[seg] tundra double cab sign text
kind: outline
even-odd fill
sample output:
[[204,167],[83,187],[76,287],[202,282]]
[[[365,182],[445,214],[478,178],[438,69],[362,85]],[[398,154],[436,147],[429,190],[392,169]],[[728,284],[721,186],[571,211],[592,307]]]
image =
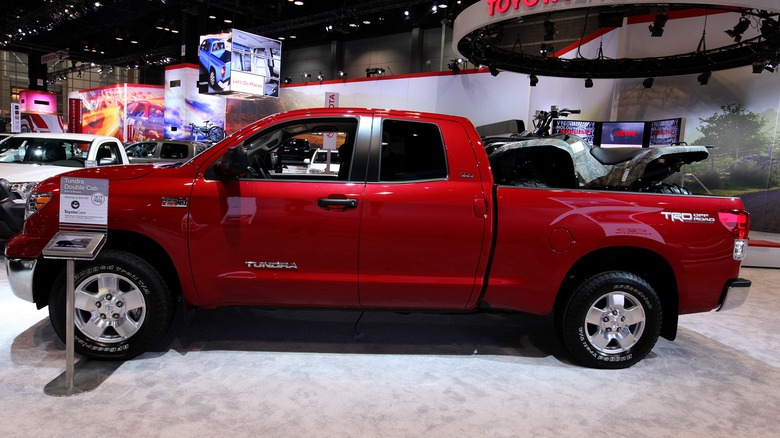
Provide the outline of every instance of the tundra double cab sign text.
[[[323,108],[275,114],[252,124],[187,162],[164,168],[140,165],[80,170],[67,175],[109,180],[111,193],[106,247],[95,261],[76,264],[76,349],[82,356],[104,359],[127,359],[144,352],[168,331],[179,301],[189,307],[254,306],[464,312],[506,310],[553,317],[563,344],[576,362],[595,368],[624,368],[646,357],[660,336],[675,338],[678,315],[733,307],[745,300],[751,282],[738,277],[748,238],[749,218],[738,198],[650,193],[621,190],[522,186],[497,183],[487,152],[475,128],[465,118],[425,113],[341,108]],[[65,283],[63,262],[41,258],[41,251],[58,229],[59,177],[41,182],[30,196],[24,230],[6,243],[8,280],[17,296],[48,308],[57,334],[64,336]],[[318,148],[324,137],[335,138],[341,161],[339,174],[272,173],[270,155],[292,138],[304,138]],[[502,173],[508,175],[513,160],[501,159]]]

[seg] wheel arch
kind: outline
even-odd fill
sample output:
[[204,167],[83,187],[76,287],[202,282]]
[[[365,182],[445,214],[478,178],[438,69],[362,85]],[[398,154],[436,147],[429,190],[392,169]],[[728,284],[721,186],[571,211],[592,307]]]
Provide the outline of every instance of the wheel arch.
[[[175,302],[181,299],[182,293],[182,287],[174,263],[164,248],[151,238],[138,233],[121,230],[109,230],[104,250],[110,249],[124,251],[137,256],[149,263],[162,276]],[[60,271],[65,269],[65,260],[39,259],[35,271],[33,280],[34,290],[33,299],[39,309],[45,307],[48,302],[48,296]]]
[[672,341],[676,337],[679,308],[679,292],[677,286],[677,278],[671,266],[666,259],[657,253],[646,249],[634,247],[609,247],[597,250],[586,255],[576,262],[567,273],[560,288],[554,304],[554,315],[557,327],[563,317],[563,312],[577,288],[589,278],[600,273],[610,271],[625,271],[633,273],[647,281],[657,293],[662,304],[663,316],[661,336]]

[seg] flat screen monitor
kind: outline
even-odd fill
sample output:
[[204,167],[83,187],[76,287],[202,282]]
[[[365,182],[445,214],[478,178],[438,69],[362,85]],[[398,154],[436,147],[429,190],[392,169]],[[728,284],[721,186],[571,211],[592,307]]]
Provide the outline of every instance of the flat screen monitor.
[[605,147],[642,147],[644,143],[645,127],[645,122],[603,122],[601,125],[600,146]]
[[553,122],[552,133],[557,134],[563,134],[576,135],[582,138],[590,144],[593,144],[595,139],[596,125],[596,121],[564,120],[566,119],[555,119]]
[[682,118],[675,118],[673,119],[667,119],[648,122],[649,128],[649,146],[667,146],[681,142]]

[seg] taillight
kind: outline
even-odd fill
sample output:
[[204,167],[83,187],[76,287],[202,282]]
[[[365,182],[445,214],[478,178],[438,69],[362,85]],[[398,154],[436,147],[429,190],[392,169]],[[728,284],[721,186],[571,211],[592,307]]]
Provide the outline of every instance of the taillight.
[[224,78],[226,74],[226,66],[222,66],[221,71],[221,77],[223,77]]
[[731,210],[729,211],[719,211],[719,217],[720,221],[730,232],[734,238],[733,254],[732,255],[734,260],[744,260],[747,251],[748,243],[747,237],[749,232],[750,217],[748,212],[741,210]]
[[718,213],[720,221],[730,232],[734,237],[736,239],[747,239],[750,225],[750,216],[748,212],[741,210],[729,210],[725,211],[721,211]]

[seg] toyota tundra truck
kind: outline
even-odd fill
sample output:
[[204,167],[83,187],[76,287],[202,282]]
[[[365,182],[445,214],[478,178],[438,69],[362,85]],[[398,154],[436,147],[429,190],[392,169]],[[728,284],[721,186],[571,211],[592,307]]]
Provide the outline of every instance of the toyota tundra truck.
[[[507,311],[549,316],[573,361],[593,368],[624,368],[636,363],[649,353],[660,336],[675,339],[679,314],[734,308],[746,299],[751,282],[738,276],[748,240],[749,218],[738,198],[666,194],[600,189],[514,186],[496,181],[489,156],[475,128],[467,119],[453,116],[390,110],[323,108],[278,113],[253,123],[188,162],[164,168],[142,165],[85,169],[65,174],[70,177],[105,179],[109,184],[107,243],[94,261],[75,262],[75,347],[82,356],[99,359],[128,359],[146,351],[167,334],[176,311],[223,306],[291,307],[462,313]],[[29,197],[24,231],[6,242],[8,280],[16,296],[49,309],[50,321],[60,337],[65,336],[65,262],[42,257],[43,249],[58,230],[59,176],[40,183]],[[270,155],[292,138],[302,138],[322,149],[338,149],[342,164],[338,174],[273,173]]]

